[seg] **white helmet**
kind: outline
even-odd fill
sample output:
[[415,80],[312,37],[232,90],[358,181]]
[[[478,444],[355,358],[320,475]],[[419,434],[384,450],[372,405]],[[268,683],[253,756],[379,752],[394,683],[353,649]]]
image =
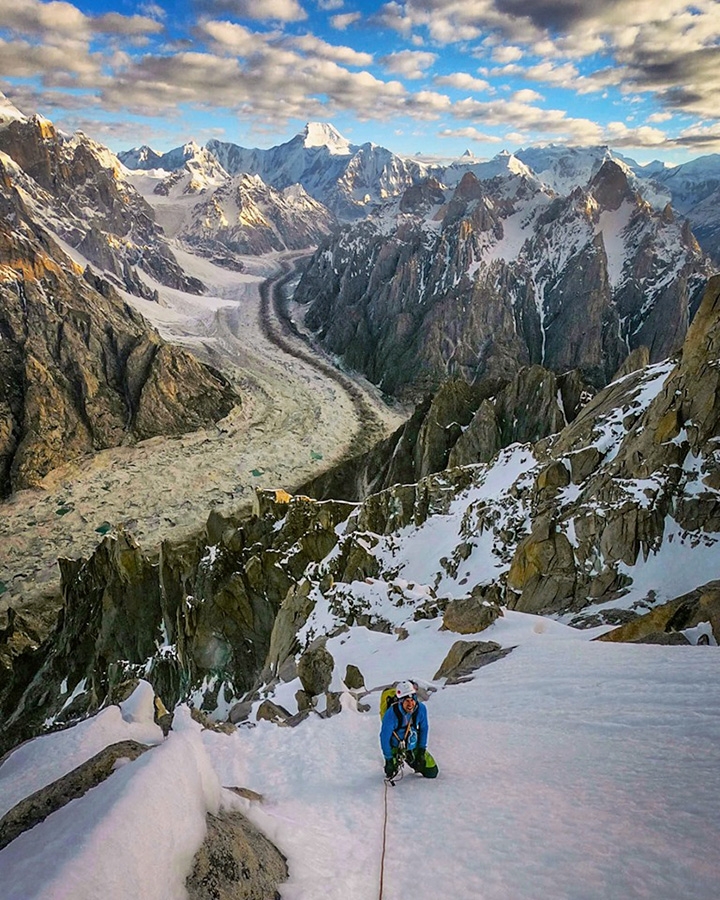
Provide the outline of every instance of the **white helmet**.
[[416,692],[416,687],[411,681],[402,681],[397,684],[396,693],[397,698],[400,699],[410,696],[414,696]]

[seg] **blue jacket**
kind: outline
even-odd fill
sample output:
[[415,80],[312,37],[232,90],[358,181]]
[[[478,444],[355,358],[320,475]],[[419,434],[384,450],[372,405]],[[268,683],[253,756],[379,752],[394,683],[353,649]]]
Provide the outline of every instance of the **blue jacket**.
[[[388,708],[383,717],[380,734],[380,742],[383,754],[386,760],[392,758],[392,751],[404,737],[409,722],[413,717],[415,711],[409,714],[404,711],[401,704],[397,704]],[[417,730],[411,726],[406,741],[407,749],[427,748],[429,726],[426,707],[422,702],[418,702],[418,706],[416,720]],[[400,713],[400,724],[398,724],[398,716],[396,712],[396,707]]]

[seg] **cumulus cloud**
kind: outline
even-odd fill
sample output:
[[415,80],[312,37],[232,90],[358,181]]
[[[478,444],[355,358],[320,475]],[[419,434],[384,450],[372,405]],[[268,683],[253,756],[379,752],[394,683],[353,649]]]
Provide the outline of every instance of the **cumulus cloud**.
[[197,27],[195,32],[198,37],[212,45],[220,52],[224,50],[231,52],[239,56],[245,56],[257,52],[260,46],[265,43],[265,38],[236,23],[216,20],[209,20],[200,23]]
[[617,147],[658,147],[667,143],[667,136],[663,131],[649,126],[641,126],[637,128],[628,128],[623,122],[610,122],[605,131],[607,142]]
[[494,135],[483,132],[472,126],[455,129],[444,129],[438,132],[438,136],[442,138],[465,139],[485,143],[499,143],[501,139]]
[[498,63],[509,63],[521,60],[524,54],[522,49],[513,45],[503,45],[493,48],[492,55],[493,60]]
[[15,0],[12,4],[8,3],[0,6],[0,29],[6,29],[19,35],[44,38],[51,40],[59,36],[83,39],[94,33],[125,36],[136,36],[163,32],[163,26],[156,18],[138,15],[127,16],[112,12],[96,16],[86,15],[73,5],[59,0],[43,3],[38,0]]
[[380,62],[390,73],[401,75],[409,79],[419,79],[424,77],[426,70],[432,66],[437,58],[436,54],[424,51],[403,50],[386,55],[380,58]]
[[0,70],[13,73],[13,77],[28,78],[40,76],[47,86],[63,86],[72,88],[93,87],[105,80],[102,74],[103,58],[88,51],[86,44],[58,35],[53,45],[47,44],[43,46],[21,40],[4,41],[0,38]]
[[483,93],[491,91],[491,85],[487,81],[473,77],[467,73],[458,72],[447,75],[435,77],[434,83],[440,86],[445,86],[452,87],[461,91],[467,91],[477,93]]
[[453,104],[452,113],[455,118],[478,122],[485,127],[499,127],[551,136],[553,140],[578,145],[596,144],[601,142],[602,130],[598,124],[587,119],[569,117],[564,110],[541,108],[515,98],[508,100],[497,100],[483,102],[468,98]]
[[201,0],[201,5],[209,9],[232,14],[242,18],[254,20],[268,20],[290,22],[304,20],[308,15],[297,0]]
[[350,12],[352,13],[339,14],[331,17],[330,22],[333,28],[337,30],[345,30],[350,26],[361,19],[362,15],[358,12]]
[[536,91],[531,89],[523,89],[515,92],[512,96],[513,101],[521,103],[530,103],[543,100],[543,96]]
[[318,57],[333,60],[341,64],[358,67],[371,65],[373,61],[372,54],[365,52],[359,52],[349,47],[333,45],[309,33],[298,37],[290,37],[286,39],[288,44],[305,53],[314,55]]

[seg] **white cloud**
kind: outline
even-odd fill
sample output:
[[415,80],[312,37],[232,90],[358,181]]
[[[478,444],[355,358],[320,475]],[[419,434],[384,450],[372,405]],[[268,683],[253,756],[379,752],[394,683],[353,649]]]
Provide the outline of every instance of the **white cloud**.
[[671,113],[667,112],[657,112],[659,113],[654,113],[649,116],[647,121],[651,123],[660,123],[671,120],[673,117]]
[[309,33],[301,36],[287,38],[286,43],[309,55],[314,55],[321,58],[329,59],[344,65],[358,66],[370,66],[374,60],[372,54],[364,52],[359,52],[349,47],[333,45]]
[[360,12],[352,12],[351,13],[339,14],[331,17],[330,22],[333,28],[337,30],[345,30],[363,17]]
[[381,57],[379,61],[388,71],[405,77],[409,79],[419,79],[424,77],[426,70],[432,66],[437,58],[436,54],[424,51],[403,50]]
[[501,139],[499,137],[482,132],[474,127],[467,127],[455,129],[445,129],[437,133],[440,138],[458,138],[487,143],[499,143]]
[[531,89],[523,89],[515,92],[512,96],[512,100],[519,103],[530,103],[543,100],[544,99],[541,94]]
[[467,73],[460,72],[442,76],[434,77],[434,83],[440,86],[445,86],[452,87],[458,90],[479,93],[485,93],[491,91],[491,85],[487,81],[475,78]]
[[49,41],[57,37],[73,38],[77,40],[87,38],[93,33],[128,36],[159,33],[164,27],[154,18],[139,15],[125,16],[115,12],[110,12],[97,16],[86,15],[70,3],[53,0],[45,4],[37,0],[13,0],[13,2],[0,4],[0,28],[7,29],[19,35],[43,37]]
[[510,45],[502,45],[494,48],[492,52],[492,59],[498,63],[509,63],[521,60],[524,54],[522,49],[516,46]]
[[617,147],[657,147],[667,143],[667,136],[663,131],[647,126],[641,126],[637,128],[628,128],[623,122],[610,122],[606,129],[607,142]]
[[255,20],[268,20],[289,22],[305,20],[308,15],[297,0],[206,0],[210,8],[230,13],[240,17]]

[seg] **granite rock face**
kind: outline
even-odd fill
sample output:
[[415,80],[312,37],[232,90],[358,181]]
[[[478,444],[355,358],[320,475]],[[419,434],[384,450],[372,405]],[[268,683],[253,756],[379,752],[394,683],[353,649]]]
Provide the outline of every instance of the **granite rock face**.
[[560,431],[575,418],[594,393],[576,369],[559,376],[539,366],[531,366],[522,369],[508,381],[487,378],[473,387],[455,378],[444,382],[435,394],[424,399],[403,426],[368,452],[345,462],[302,486],[300,491],[318,499],[335,498],[356,501],[397,484],[410,484],[445,468],[490,461],[499,450],[515,442],[534,442]]
[[280,900],[279,886],[288,878],[287,862],[275,845],[240,812],[223,810],[216,815],[207,814],[207,836],[193,862],[193,867],[185,885],[190,900]]
[[0,338],[0,494],[36,484],[51,468],[85,454],[129,441],[195,430],[225,416],[240,399],[225,378],[184,351],[167,345],[138,313],[134,312],[107,281],[81,271],[30,216],[10,170],[0,162]]
[[173,288],[196,293],[203,291],[203,284],[183,272],[156,223],[152,209],[124,177],[122,167],[111,152],[80,133],[68,138],[61,135],[47,119],[34,116],[0,123],[0,161],[6,173],[13,171],[13,177],[29,200],[32,216],[37,222],[48,226],[71,246],[78,249],[90,262],[115,279],[117,285],[149,299],[153,299],[153,291],[138,278],[135,269],[139,268],[154,279]]
[[293,185],[280,192],[266,185],[258,176],[243,174],[228,179],[213,191],[206,191],[192,209],[191,218],[176,235],[190,246],[205,253],[260,254],[284,250],[299,250],[313,247],[326,238],[336,227],[335,217],[328,209],[308,195],[300,185]]
[[432,192],[433,205],[415,203],[418,190],[352,229],[345,229],[318,250],[295,291],[295,299],[310,306],[306,320],[326,348],[390,393],[414,397],[453,375],[473,384],[486,377],[508,380],[523,366],[537,364],[559,373],[578,368],[586,380],[598,387],[605,385],[631,350],[646,345],[653,363],[679,349],[710,269],[687,226],[650,207],[630,186],[625,172],[615,163],[607,160],[587,186],[560,197],[523,175],[480,181],[468,171],[453,192]]

